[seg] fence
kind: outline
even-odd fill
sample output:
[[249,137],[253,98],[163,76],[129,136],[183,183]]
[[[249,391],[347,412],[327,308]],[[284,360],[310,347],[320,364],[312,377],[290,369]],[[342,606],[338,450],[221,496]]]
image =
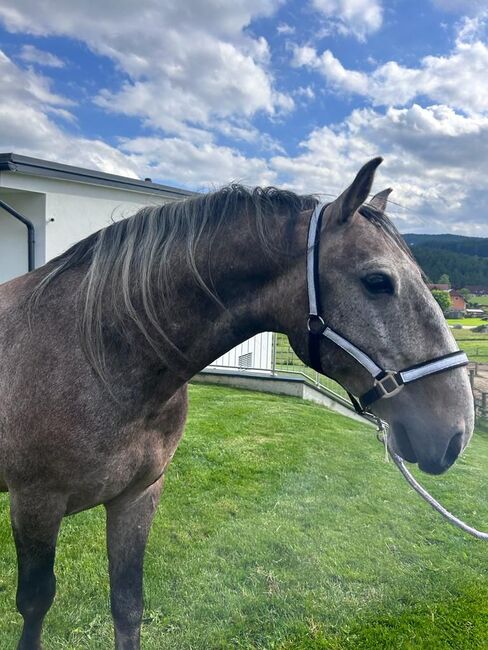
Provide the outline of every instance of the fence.
[[231,369],[244,372],[251,371],[274,375],[287,375],[300,376],[317,386],[342,397],[347,397],[346,391],[336,382],[320,374],[306,366],[293,351],[285,335],[268,332],[257,335],[241,344],[212,363],[209,367],[217,369],[222,368]]
[[478,394],[475,393],[475,407],[476,419],[480,422],[488,423],[488,392],[482,392]]
[[[265,332],[246,341],[222,356],[211,364],[208,368],[223,369],[231,369],[244,372],[251,371],[274,375],[290,375],[303,377],[309,382],[341,397],[347,397],[346,391],[336,382],[318,373],[304,364],[293,351],[285,335],[269,332]],[[488,393],[478,389],[476,385],[476,379],[482,372],[483,364],[470,364],[470,379],[474,394],[476,415],[478,422],[488,423]],[[473,355],[468,351],[469,357]]]
[[476,420],[485,424],[486,426],[488,423],[488,393],[485,389],[488,382],[488,368],[486,364],[480,363],[472,363],[469,368],[469,373],[470,381],[474,396],[475,412]]

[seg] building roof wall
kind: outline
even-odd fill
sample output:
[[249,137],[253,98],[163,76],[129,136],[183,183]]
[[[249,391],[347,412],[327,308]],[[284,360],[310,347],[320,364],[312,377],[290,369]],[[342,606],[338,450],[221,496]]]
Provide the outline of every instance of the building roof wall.
[[12,153],[0,153],[0,171],[10,172],[40,177],[46,177],[74,182],[100,185],[133,191],[163,196],[170,198],[182,198],[196,194],[183,189],[142,180],[64,164]]

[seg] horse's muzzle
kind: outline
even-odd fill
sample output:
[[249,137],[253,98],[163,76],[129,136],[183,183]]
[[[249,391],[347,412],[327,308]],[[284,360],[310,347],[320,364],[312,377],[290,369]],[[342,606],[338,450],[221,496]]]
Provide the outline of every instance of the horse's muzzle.
[[457,432],[451,439],[444,455],[440,461],[435,461],[419,462],[418,465],[421,470],[430,474],[438,475],[443,473],[449,469],[459,456],[463,448],[463,436],[462,432]]
[[422,458],[420,454],[415,452],[405,427],[399,423],[395,423],[393,429],[394,433],[392,442],[394,450],[400,456],[407,462],[418,463],[419,468],[423,471],[430,474],[437,475],[444,473],[456,460],[463,449],[463,434],[460,430],[454,434],[450,440],[444,453],[440,458]]

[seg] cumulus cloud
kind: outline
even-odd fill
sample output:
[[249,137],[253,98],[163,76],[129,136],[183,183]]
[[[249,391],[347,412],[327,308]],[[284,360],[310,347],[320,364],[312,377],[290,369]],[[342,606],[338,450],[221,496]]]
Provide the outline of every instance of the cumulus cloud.
[[383,20],[383,11],[381,2],[378,0],[312,0],[313,5],[328,21],[330,27],[345,35],[351,34],[361,41],[365,40],[366,36],[377,31],[381,28]]
[[[230,147],[219,146],[204,138],[192,142],[179,138],[138,138],[121,140],[118,148],[111,146],[99,139],[89,139],[61,128],[53,118],[71,116],[67,109],[73,105],[69,100],[53,92],[48,79],[32,71],[20,68],[0,50],[0,75],[3,92],[0,104],[0,139],[3,151],[13,151],[68,164],[81,166],[136,178],[148,176],[180,186],[206,189],[234,180],[238,180],[247,184],[269,184],[276,181],[276,174],[269,168],[266,160],[256,157],[247,157]],[[246,135],[251,139],[259,137],[252,131]],[[269,149],[278,148],[274,143],[270,142]]]
[[488,112],[488,86],[485,81],[488,76],[488,44],[474,37],[480,24],[473,24],[472,20],[466,18],[460,28],[453,51],[447,56],[427,56],[422,59],[419,66],[410,68],[391,61],[376,67],[371,73],[345,68],[329,49],[320,54],[311,46],[295,47],[292,63],[295,67],[306,67],[317,70],[325,79],[331,89],[335,91],[360,95],[367,98],[375,106],[403,106],[421,96],[428,97],[432,101],[449,105],[457,109],[471,113]]
[[[46,0],[41,4],[34,0],[17,0],[14,6],[0,6],[0,18],[9,30],[27,32],[38,35],[64,35],[84,41],[92,50],[110,58],[124,72],[125,80],[119,88],[103,89],[97,97],[98,104],[108,111],[121,113],[142,118],[148,126],[174,134],[196,134],[195,129],[218,129],[222,121],[234,124],[259,112],[272,116],[291,110],[294,105],[292,98],[277,90],[269,66],[270,53],[266,39],[254,37],[244,29],[254,17],[272,15],[282,0],[239,0],[229,3],[213,0],[203,3],[198,0],[190,0],[186,2],[147,0],[135,3],[124,0],[108,0],[90,4],[90,11],[83,2],[66,2],[61,12],[57,0]],[[118,27],[114,30],[114,15]]]
[[[149,176],[156,180],[202,190],[234,180],[249,184],[283,184],[301,192],[340,193],[367,159],[379,154],[386,158],[378,173],[377,188],[394,186],[393,200],[407,209],[391,208],[403,230],[447,231],[462,228],[464,232],[486,234],[488,158],[488,91],[484,82],[488,68],[488,50],[483,38],[484,16],[478,13],[462,20],[452,49],[447,55],[425,57],[415,65],[370,62],[371,71],[348,69],[331,51],[319,52],[310,45],[294,48],[293,65],[317,71],[321,76],[312,86],[303,81],[284,94],[272,74],[272,56],[268,42],[247,28],[255,17],[273,15],[282,0],[247,0],[198,2],[106,0],[96,3],[69,2],[60,13],[55,0],[18,0],[14,3],[0,3],[0,19],[10,30],[42,36],[64,36],[81,40],[95,53],[111,59],[119,73],[119,83],[96,92],[96,103],[107,112],[119,112],[142,119],[145,137],[119,138],[117,146],[82,137],[76,123],[76,105],[60,94],[38,66],[56,66],[49,53],[30,46],[22,50],[18,66],[0,51],[0,75],[3,91],[0,106],[0,140],[4,149],[131,176]],[[299,154],[289,155],[274,140],[262,132],[262,117],[285,119],[294,106],[309,105],[319,97],[322,76],[332,92],[361,96],[367,101],[336,124],[315,126],[299,145]],[[363,39],[382,26],[382,6],[379,0],[312,0],[329,28]],[[276,30],[289,38],[292,32],[284,22]]]
[[100,140],[91,140],[67,133],[56,124],[53,117],[74,118],[67,108],[73,106],[71,101],[53,92],[47,79],[31,70],[24,70],[20,68],[0,50],[0,77],[2,81],[2,99],[0,103],[0,139],[3,151],[13,151],[58,161],[102,170],[113,173],[136,177],[136,166],[119,151]]
[[301,144],[302,152],[296,157],[274,156],[271,161],[271,167],[290,187],[300,192],[339,193],[354,176],[361,164],[380,153],[386,160],[377,173],[376,187],[394,187],[393,201],[403,207],[392,205],[391,210],[402,230],[418,229],[441,232],[462,227],[465,233],[484,234],[486,230],[486,178],[488,174],[488,160],[484,154],[488,146],[488,117],[459,115],[450,107],[437,105],[424,108],[415,104],[408,108],[390,108],[383,114],[371,108],[354,110],[341,124],[314,129]]
[[226,182],[235,181],[250,185],[268,185],[276,182],[276,173],[270,169],[265,159],[254,157],[246,157],[233,148],[207,143],[197,144],[178,138],[154,138],[141,137],[121,142],[121,148],[138,168],[151,177],[163,178],[178,185],[183,185],[195,189],[210,189]]

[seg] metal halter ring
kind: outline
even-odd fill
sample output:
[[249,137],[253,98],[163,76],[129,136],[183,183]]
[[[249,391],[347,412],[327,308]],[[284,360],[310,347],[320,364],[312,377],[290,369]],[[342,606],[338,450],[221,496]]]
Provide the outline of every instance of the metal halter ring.
[[380,389],[379,390],[383,393],[381,397],[385,398],[389,398],[397,394],[402,390],[404,386],[403,382],[399,383],[398,378],[398,373],[391,371],[385,371],[385,374],[380,378],[375,378],[375,387]]
[[322,317],[314,314],[310,314],[307,321],[307,328],[310,333],[314,335],[322,335],[326,328],[326,325]]

